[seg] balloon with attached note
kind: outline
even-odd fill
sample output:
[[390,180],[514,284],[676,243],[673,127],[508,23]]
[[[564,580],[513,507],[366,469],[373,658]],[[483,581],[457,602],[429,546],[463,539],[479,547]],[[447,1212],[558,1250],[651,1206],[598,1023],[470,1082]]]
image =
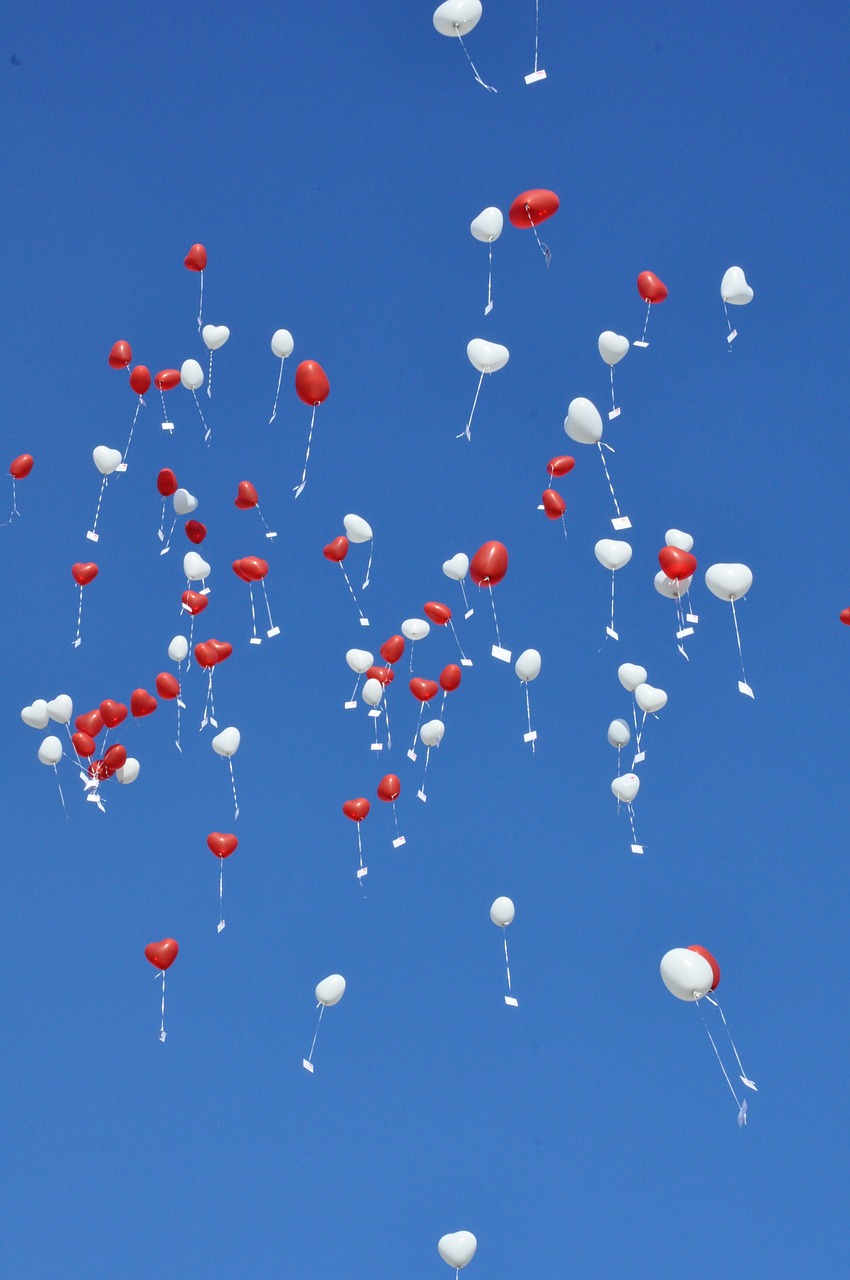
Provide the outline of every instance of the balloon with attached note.
[[508,363],[510,355],[507,347],[481,338],[474,338],[467,344],[467,355],[474,368],[481,373],[468,420],[463,432],[459,433],[457,438],[465,437],[471,441],[471,427],[484,377],[501,369]]
[[611,586],[611,613],[610,624],[606,628],[606,632],[609,637],[615,640],[619,639],[615,626],[615,594],[614,575],[617,570],[625,566],[632,559],[632,550],[631,545],[621,540],[611,539],[601,539],[595,544],[594,552],[598,561],[606,568],[610,570],[612,575]]
[[741,669],[741,678],[738,682],[739,692],[754,699],[754,693],[747,681],[744,665],[735,602],[745,596],[752,585],[753,575],[748,566],[740,563],[717,563],[706,569],[705,581],[708,588],[717,598],[730,603],[733,617]]
[[209,358],[207,380],[207,396],[211,397],[213,362],[213,353],[223,347],[230,338],[230,330],[227,326],[207,324],[203,326],[201,335],[205,345],[209,351]]
[[433,13],[433,24],[437,32],[444,36],[458,39],[465,52],[476,81],[489,91],[495,93],[496,89],[487,84],[480,76],[463,42],[463,36],[472,31],[482,16],[482,7],[481,0],[444,0]]
[[297,367],[295,375],[295,391],[301,401],[312,407],[312,412],[302,477],[300,482],[294,489],[295,498],[299,497],[306,485],[308,463],[310,454],[317,407],[327,399],[330,393],[330,383],[324,370],[318,362],[311,360],[301,361]]
[[347,513],[342,520],[349,541],[355,545],[370,543],[369,555],[364,580],[360,588],[364,590],[369,587],[374,544],[374,537],[371,525],[362,517],[353,513]]
[[207,424],[197,397],[197,391],[202,387],[204,380],[204,374],[200,363],[193,359],[186,359],[181,366],[180,380],[183,386],[192,392],[205,434],[205,441],[209,443],[211,431]]
[[610,420],[619,416],[620,412],[616,405],[614,386],[614,365],[618,363],[628,354],[630,344],[627,338],[612,331],[605,331],[598,337],[598,348],[600,356],[610,369],[610,381],[612,406],[608,415]]
[[619,804],[625,805],[630,823],[632,839],[631,852],[638,854],[643,854],[644,846],[638,843],[635,831],[633,802],[637,795],[640,788],[640,778],[633,772],[616,777],[611,784],[611,790]]
[[569,438],[580,444],[598,444],[602,437],[603,427],[601,416],[595,405],[588,399],[584,397],[576,397],[569,404],[567,414],[564,421],[564,429]]
[[733,328],[728,311],[728,305],[741,306],[749,304],[754,296],[754,291],[748,283],[743,269],[738,266],[732,266],[725,271],[721,283],[720,290],[728,326],[727,341],[730,345],[737,335],[737,329]]
[[538,235],[537,226],[555,214],[560,206],[560,201],[555,192],[547,189],[530,189],[519,194],[510,205],[508,216],[511,224],[521,230],[531,229],[548,268],[551,262],[551,252]]
[[488,245],[489,262],[488,281],[488,294],[487,303],[484,310],[485,316],[493,309],[492,283],[492,244],[501,236],[504,222],[502,212],[496,207],[491,206],[484,209],[470,224],[470,232],[475,239]]
[[230,773],[235,815],[238,819],[239,813],[239,807],[236,792],[232,758],[239,749],[241,742],[240,730],[230,725],[214,737],[211,744],[214,751],[217,755],[227,759]]
[[331,974],[316,985],[315,992],[315,997],[319,1011],[319,1015],[308,1058],[302,1060],[303,1067],[312,1074],[314,1072],[313,1055],[319,1029],[325,1009],[338,1004],[344,995],[346,988],[346,980],[341,974]]
[[637,288],[640,296],[647,304],[647,308],[641,340],[635,340],[632,345],[643,348],[647,347],[646,335],[649,315],[652,306],[662,303],[668,296],[668,290],[666,286],[653,272],[647,270],[641,272],[637,278]]

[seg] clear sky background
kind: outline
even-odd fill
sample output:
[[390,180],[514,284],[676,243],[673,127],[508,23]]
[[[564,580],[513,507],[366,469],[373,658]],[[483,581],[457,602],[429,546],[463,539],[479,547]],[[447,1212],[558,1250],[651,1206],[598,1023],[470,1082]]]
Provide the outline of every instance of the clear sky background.
[[[21,518],[0,532],[3,590],[3,1269],[17,1278],[172,1275],[426,1280],[448,1275],[436,1239],[465,1228],[480,1240],[468,1276],[648,1280],[839,1277],[846,1257],[846,1030],[842,956],[847,914],[846,721],[847,488],[846,9],[841,5],[540,4],[540,61],[549,78],[532,86],[534,2],[490,0],[466,47],[497,96],[476,85],[460,46],[433,31],[430,4],[56,7],[37,0],[6,22],[2,75],[4,340],[0,352],[3,465],[26,450],[37,462],[17,491]],[[243,733],[234,765],[242,814],[234,824],[227,766],[198,731],[204,686],[197,667],[186,677],[183,755],[175,751],[173,703],[113,734],[142,765],[133,787],[105,784],[106,814],[86,803],[71,763],[61,764],[68,819],[20,707],[65,691],[79,712],[153,683],[181,620],[183,533],[159,556],[157,471],[167,465],[199,500],[212,592],[194,639],[230,639],[235,653],[215,674],[218,721]],[[366,708],[346,712],[349,646],[377,647],[430,598],[450,603],[473,665],[446,707],[446,739],[430,761],[426,805],[415,798],[422,768],[405,757],[416,719],[406,655],[390,693],[393,752],[372,753]],[[233,331],[215,360],[208,449],[188,391],[169,392],[170,437],[154,392],[140,416],[126,474],[109,481],[96,549],[86,540],[100,484],[91,449],[125,444],[136,399],[105,358],[119,337],[154,371],[207,355],[196,329],[198,279],[181,262],[194,241],[206,244],[205,319]],[[608,407],[608,373],[595,344],[604,328],[639,338],[644,312],[634,278],[651,268],[671,291],[651,316],[648,350],[632,350],[615,372],[622,415],[604,434],[635,556],[617,576],[618,643],[604,640],[611,579],[592,554],[613,513],[596,451],[567,441],[561,423],[575,395]],[[723,968],[720,995],[756,1094],[743,1130],[696,1011],[668,995],[657,972],[664,951],[704,944]],[[468,622],[441,562],[495,538],[509,547],[510,571],[495,593],[505,646],[540,649],[543,669],[530,691],[539,750],[524,745],[525,699],[512,668],[491,659],[492,623],[485,594]],[[617,766],[605,729],[631,706],[615,675],[621,661],[642,663],[670,702],[648,729],[635,822],[647,854],[637,858],[609,787]],[[562,207],[542,232],[553,253],[548,271],[530,233],[507,228],[494,248],[494,311],[485,318],[487,251],[467,231],[475,214],[538,185],[558,192]],[[666,528],[695,535],[697,627],[686,664],[676,651],[674,609],[651,586]],[[350,511],[372,523],[376,551],[361,629],[340,572],[321,555]],[[731,612],[702,583],[714,561],[745,561],[756,580],[738,615],[753,701],[742,697]],[[265,555],[277,637],[251,648],[247,590],[229,566],[247,554]],[[332,388],[317,417],[307,489],[295,503],[311,411],[294,396],[295,365],[319,360]],[[478,379],[465,354],[473,336],[507,344],[511,362],[483,385],[470,444],[460,439]],[[563,482],[569,539],[537,510],[550,456],[577,456]],[[756,291],[729,352],[719,281],[737,263]],[[158,1043],[159,989],[143,947],[168,935],[181,944],[168,978],[167,1043]],[[315,1028],[314,984],[338,971],[349,989],[323,1019],[312,1078],[300,1066]],[[487,911],[501,893],[517,903],[509,938],[518,1009],[505,1007],[501,937]],[[216,933],[218,865],[204,843],[209,830],[236,831],[240,848],[225,864],[225,931]],[[416,651],[414,673],[432,677],[457,655],[450,635],[434,632]],[[268,340],[282,326],[295,336],[276,422],[268,426],[278,368]],[[70,563],[94,558],[101,572],[85,593],[82,646],[72,649],[77,599]],[[388,768],[401,775],[402,850],[374,787]],[[374,802],[362,831],[368,876],[358,889],[356,832],[340,805],[361,794]],[[254,481],[277,542],[232,502],[240,479]],[[347,562],[359,587],[366,549],[353,547]]]

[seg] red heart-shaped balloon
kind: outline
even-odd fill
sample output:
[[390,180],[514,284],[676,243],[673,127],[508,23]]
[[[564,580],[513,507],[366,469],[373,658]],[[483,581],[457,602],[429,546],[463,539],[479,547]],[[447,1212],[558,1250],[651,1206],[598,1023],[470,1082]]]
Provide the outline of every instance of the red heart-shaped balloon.
[[138,365],[131,372],[129,378],[129,385],[134,392],[142,396],[149,390],[152,380],[150,371],[146,366]]
[[103,759],[90,761],[87,771],[88,777],[99,780],[105,780],[112,776],[114,771],[108,767]]
[[697,560],[692,554],[672,546],[665,546],[658,554],[659,563],[666,576],[672,580],[681,580],[693,576],[697,567]]
[[234,852],[238,845],[238,838],[233,834],[229,833],[211,832],[207,838],[207,844],[211,852],[216,856],[221,859],[225,858]]
[[242,481],[238,483],[237,496],[235,500],[235,505],[242,510],[248,510],[258,505],[259,501],[257,490],[251,482],[247,481]]
[[405,640],[403,636],[399,635],[393,635],[386,641],[381,646],[379,651],[385,662],[389,664],[393,664],[400,659],[404,651],[405,645]]
[[99,569],[96,563],[90,562],[78,562],[73,564],[71,569],[72,575],[77,583],[81,586],[87,585],[98,575]]
[[566,503],[563,497],[555,489],[546,489],[542,495],[542,503],[545,515],[552,520],[559,519],[564,514],[566,507]]
[[121,768],[126,764],[127,758],[127,752],[125,747],[121,744],[115,743],[106,751],[102,759],[101,763],[109,772],[108,776],[112,776],[117,769]]
[[697,945],[691,945],[687,949],[701,955],[709,964],[712,970],[713,976],[713,980],[711,989],[715,990],[719,984],[721,975],[720,966],[714,957],[708,950],[701,946]]
[[516,227],[523,229],[536,225],[550,217],[559,209],[560,204],[559,197],[552,191],[545,189],[530,189],[517,196],[509,208],[509,221]]
[[642,299],[647,303],[656,304],[664,301],[668,295],[668,289],[661,280],[650,271],[642,271],[637,278],[637,288]]
[[325,558],[332,562],[340,562],[344,560],[348,553],[349,547],[348,539],[344,536],[340,535],[323,548],[323,554]]
[[160,941],[148,944],[145,948],[145,955],[149,962],[156,968],[163,971],[167,970],[176,958],[179,948],[177,941],[171,938],[166,938]]
[[377,794],[380,799],[386,802],[394,801],[399,796],[401,789],[401,784],[399,779],[396,775],[390,774],[386,774],[380,781],[377,788]]
[[452,616],[452,610],[447,606],[439,602],[429,601],[424,604],[424,611],[427,617],[435,624],[445,626],[450,620]]
[[77,754],[84,758],[89,758],[93,756],[96,749],[96,744],[94,739],[89,733],[79,730],[72,735],[72,743]]
[[246,556],[241,559],[240,564],[242,573],[249,582],[261,581],[267,574],[269,569],[268,562],[257,556]]
[[328,379],[322,367],[316,361],[308,360],[298,364],[295,375],[295,387],[296,393],[301,400],[309,405],[315,406],[323,402],[329,394],[330,388]]
[[103,724],[110,729],[114,728],[124,720],[127,716],[128,710],[127,706],[111,699],[107,699],[101,702],[99,709]]
[[150,693],[143,688],[137,688],[131,695],[130,711],[133,716],[137,718],[150,714],[156,710],[158,705],[157,699],[153,697]]
[[157,675],[155,684],[158,694],[163,698],[167,700],[171,700],[177,697],[180,692],[180,685],[178,680],[172,673],[166,672],[162,672]]
[[223,661],[229,657],[233,651],[233,647],[230,642],[222,641],[215,638],[210,638],[207,642],[217,653],[219,662]]
[[508,565],[508,553],[506,547],[501,542],[491,541],[482,545],[471,560],[469,568],[470,577],[476,585],[495,585],[503,579],[507,571]]
[[460,686],[462,673],[459,666],[455,664],[448,664],[443,670],[440,675],[439,680],[440,687],[446,692],[454,691]]
[[437,694],[439,687],[436,681],[415,677],[410,680],[409,684],[410,690],[414,697],[421,702],[427,702]]
[[203,668],[210,668],[215,666],[219,660],[218,654],[213,646],[208,642],[199,642],[194,649],[194,654],[196,662]]
[[30,473],[34,464],[34,460],[32,456],[28,454],[22,454],[15,458],[10,465],[9,470],[10,475],[16,479],[22,479],[27,477]]
[[553,477],[561,477],[569,473],[575,467],[575,459],[568,455],[560,455],[551,458],[547,466],[548,473]]
[[158,372],[154,379],[155,386],[162,391],[172,389],[181,383],[180,370],[166,368]]
[[175,472],[169,468],[164,468],[158,473],[157,482],[157,488],[160,494],[164,497],[172,496],[176,491],[178,487],[178,481]]
[[119,340],[114,343],[110,351],[108,358],[109,365],[114,369],[119,370],[128,367],[132,359],[132,351],[129,343],[124,340]]
[[202,523],[194,519],[188,521],[185,526],[185,531],[186,535],[191,542],[197,545],[203,542],[207,535],[207,527]]
[[241,558],[233,562],[232,566],[233,570],[242,581],[249,582],[251,580],[245,571]]
[[377,679],[382,685],[386,686],[394,680],[394,673],[389,666],[383,666],[373,665],[366,670],[366,679]]
[[77,716],[75,720],[75,726],[77,730],[83,732],[92,737],[96,737],[103,727],[103,720],[99,709],[95,709],[86,713]]
[[850,625],[850,608],[846,608],[841,611],[839,615],[840,621],[846,625]]
[[204,270],[207,264],[207,253],[204,246],[199,243],[195,243],[190,249],[184,259],[184,266],[188,269],[193,271],[200,272]]
[[181,600],[184,607],[189,613],[195,616],[201,612],[207,607],[209,601],[209,597],[192,590],[185,590],[181,596]]
[[353,821],[360,822],[367,816],[370,811],[370,802],[365,797],[361,797],[345,801],[342,807],[343,813]]

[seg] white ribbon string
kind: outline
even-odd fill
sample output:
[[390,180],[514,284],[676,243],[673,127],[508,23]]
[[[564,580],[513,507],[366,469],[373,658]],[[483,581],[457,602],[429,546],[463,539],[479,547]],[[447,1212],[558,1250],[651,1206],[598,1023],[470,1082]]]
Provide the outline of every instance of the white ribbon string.
[[615,633],[615,571],[612,569],[611,584],[611,616],[610,631]]
[[424,703],[420,701],[419,708],[419,713],[415,730],[410,754],[412,754],[413,759],[415,759],[415,749],[424,710]]
[[364,590],[368,588],[370,584],[370,576],[374,547],[374,539],[370,540],[369,555],[366,572],[365,579],[362,585],[361,589]]
[[[140,409],[144,404],[144,398],[140,395],[137,403],[136,408],[132,422],[127,444],[125,448],[122,460],[125,465],[127,459]],[[164,500],[163,502],[163,516],[164,514]]]
[[383,703],[387,737],[387,748],[391,750],[391,735],[389,714],[388,705],[388,686],[384,686]]
[[306,485],[307,475],[307,468],[310,454],[312,437],[313,433],[317,406],[313,406],[304,466],[300,484],[295,487],[294,491],[294,495],[296,499],[303,491]]
[[458,24],[454,24],[455,33],[471,67],[476,81],[484,87],[488,92],[496,93],[497,91],[494,87],[486,83],[480,76],[463,42]]
[[285,357],[282,357],[280,363],[280,367],[272,414],[269,420],[269,426],[275,420],[276,416],[279,397],[282,380],[283,369],[285,361]]
[[223,913],[223,870],[224,860],[220,859],[219,895],[220,917],[218,925],[219,934],[224,928],[225,924]]
[[361,676],[362,675],[358,674],[354,688],[351,696],[349,700],[351,702],[356,701],[358,691],[360,683]]
[[265,579],[261,579],[261,583],[269,624],[269,634],[276,630],[272,617],[265,583]]
[[252,623],[252,643],[262,643],[257,634],[255,607],[253,593],[253,583],[249,582],[249,594]]
[[727,1034],[728,1039],[738,1066],[742,1082],[749,1087],[757,1091],[755,1083],[748,1077],[741,1060],[733,1039],[725,1016],[719,1002],[707,994],[705,998],[715,1007],[717,1008]]
[[488,243],[489,255],[488,280],[488,296],[487,303],[484,314],[488,315],[493,308],[492,289],[492,241]]
[[[606,478],[618,518],[621,518],[621,513],[603,451],[603,445],[601,441],[597,441],[599,452]],[[607,443],[604,447],[613,453],[614,449]]]
[[540,238],[528,204],[524,206],[534,235],[539,248],[544,257],[547,267],[550,266],[552,254],[549,248]]
[[234,771],[232,761],[232,757],[227,757],[229,767],[234,806],[235,818],[238,819],[240,811],[236,791]]
[[164,393],[162,387],[158,387],[161,399],[163,415],[163,423],[168,422],[168,414],[166,408],[164,397]]
[[409,661],[409,673],[412,674],[413,666],[413,660],[415,644],[415,640],[410,640]]
[[707,1024],[700,1005],[700,1000],[696,998],[695,1003],[707,1035],[730,1091],[738,1107],[739,1116],[743,1109],[741,1100],[738,1097],[734,1087],[724,1065],[714,1040]]
[[[725,315],[727,320],[728,331],[731,335],[733,327],[729,315],[726,301],[724,298],[723,302]],[[727,349],[731,351],[732,347],[731,340],[727,345]]]
[[361,624],[364,617],[362,611],[358,603],[357,598],[342,561],[338,561],[341,570],[347,586],[357,609]]
[[[175,515],[174,519],[163,549],[161,550],[160,554],[163,555],[170,551],[171,540],[175,530],[178,517]],[[163,502],[163,509],[165,504]]]
[[209,445],[211,434],[211,429],[206,422],[196,391],[193,388],[192,392],[195,403],[205,432],[204,437],[205,443]]
[[255,508],[266,530],[266,536],[272,538],[278,536],[270,528],[258,504]]
[[481,371],[479,382],[476,391],[471,411],[465,429],[455,437],[459,439],[465,437],[471,441],[471,428],[474,415],[483,381],[485,371]]
[[175,745],[178,751],[182,754],[181,737],[181,709],[185,705],[182,701],[181,695],[183,690],[178,694],[176,701],[176,709],[177,723]]
[[204,271],[201,269],[200,276],[199,312],[197,319],[198,332],[201,332],[202,326],[203,299],[204,289]]
[[612,364],[610,368],[611,400],[612,404],[612,411],[616,410],[616,405],[614,387],[614,367]]
[[206,391],[208,398],[211,398],[211,387],[213,363],[213,350],[210,348],[209,357],[208,374]]
[[208,723],[217,728],[217,721],[215,717],[214,695],[213,686],[214,667],[207,668],[208,680],[208,684],[200,730],[202,731]]
[[535,0],[535,44],[534,67],[534,73],[538,72],[538,59],[539,37],[539,0]]
[[747,684],[746,674],[744,665],[739,628],[738,625],[734,599],[730,600],[735,630],[741,668],[743,682]]
[[634,808],[632,802],[627,802],[627,810],[630,822],[632,837],[632,841],[633,845],[638,845],[639,843],[636,835],[634,817]]
[[396,838],[398,838],[400,834],[397,812],[396,808],[395,799],[392,802],[392,808],[396,833]]
[[462,662],[466,664],[471,662],[466,656],[451,618],[449,618],[448,623],[457,644],[461,657]]
[[474,613],[474,609],[470,608],[465,589],[463,579],[459,580],[459,584],[464,602],[465,612],[465,618],[467,618]]
[[651,302],[647,302],[647,307],[641,341],[645,343],[647,329],[649,317],[652,305]]
[[317,1037],[325,1006],[324,1004],[320,1004],[317,1006],[319,1009],[319,1015],[310,1050],[307,1060],[307,1062],[312,1064],[312,1059],[316,1043]]
[[422,784],[418,794],[419,798],[424,801],[426,798],[425,785],[430,757],[430,745],[426,750],[426,759],[423,773]]
[[361,821],[356,822],[358,844],[359,866],[360,871],[363,872],[362,840],[361,837]]
[[20,518],[20,513],[17,508],[16,503],[16,478],[12,476],[12,491],[13,505],[9,523],[11,523],[11,519],[17,514]]
[[162,981],[161,1004],[161,1025],[159,1035],[159,1040],[164,1043],[166,1039],[166,1034],[164,1026],[165,1002],[166,976],[165,970],[161,970]]
[[76,636],[72,644],[73,647],[79,647],[81,643],[81,618],[83,602],[83,586],[80,584],[79,595],[79,599]]
[[[530,704],[528,682],[524,681],[525,698],[527,710],[528,730],[529,736],[533,732],[532,728],[530,710]],[[533,754],[536,750],[536,738],[530,738]]]
[[492,609],[494,621],[497,643],[498,647],[501,649],[502,645],[497,616],[495,607],[495,603],[492,591],[492,586],[488,579],[488,588]]
[[57,766],[55,763],[53,767],[60,799],[66,820],[68,820],[68,813],[61,784],[59,780]]
[[502,925],[503,931],[504,951],[505,957],[507,984],[509,994],[512,994],[512,986],[510,969],[508,951],[507,936],[506,927]]
[[108,476],[103,476],[100,490],[97,502],[94,520],[90,532],[96,536],[89,540],[98,541],[97,532],[97,527],[104,495],[108,482]]

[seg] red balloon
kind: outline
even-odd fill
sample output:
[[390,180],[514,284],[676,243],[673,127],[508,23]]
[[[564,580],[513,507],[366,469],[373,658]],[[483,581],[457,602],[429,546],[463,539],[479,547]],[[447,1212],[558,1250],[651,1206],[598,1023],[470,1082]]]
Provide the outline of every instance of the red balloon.
[[133,717],[138,718],[148,715],[155,711],[158,706],[157,700],[146,689],[140,688],[133,691],[131,698],[130,709]]
[[207,535],[207,528],[203,523],[193,519],[188,521],[184,527],[186,535],[193,544],[201,544]]
[[99,571],[98,566],[92,562],[78,562],[73,564],[71,569],[72,575],[77,583],[81,586],[89,584],[97,575]]
[[202,272],[205,268],[207,264],[207,253],[204,246],[199,243],[193,244],[184,259],[184,266],[191,271]]
[[693,575],[697,567],[697,560],[692,554],[673,546],[665,546],[658,554],[659,563],[668,579],[680,581]]
[[224,859],[234,852],[238,845],[238,839],[234,834],[230,833],[211,832],[207,838],[207,844],[211,852],[220,859]]
[[455,690],[460,686],[462,675],[460,667],[455,664],[449,664],[444,668],[439,677],[439,683],[441,688],[446,692],[450,692]]
[[360,822],[367,816],[370,811],[370,802],[365,798],[361,797],[344,802],[342,809],[344,814],[352,820],[356,822]]
[[210,668],[216,665],[219,660],[218,654],[215,648],[208,642],[199,642],[194,649],[194,655],[198,665],[204,668]]
[[721,971],[718,963],[711,953],[706,949],[698,945],[693,945],[686,948],[700,955],[707,960],[712,969],[713,979],[711,990],[715,990],[719,984],[721,975]]
[[839,616],[842,623],[846,625],[850,625],[850,608],[846,608],[841,611]]
[[164,468],[158,473],[157,482],[157,488],[161,496],[165,497],[172,496],[176,491],[178,487],[178,481],[175,472],[169,468]]
[[94,738],[103,729],[103,720],[99,709],[95,709],[87,713],[82,714],[76,717],[75,722],[76,729]]
[[178,953],[179,947],[177,941],[171,938],[166,938],[158,942],[150,943],[145,948],[145,956],[154,967],[162,971],[167,970],[174,961]]
[[235,505],[242,510],[247,510],[257,506],[259,502],[258,492],[252,483],[248,481],[241,481],[238,485],[237,496],[235,500]]
[[532,189],[519,194],[510,206],[508,215],[511,224],[521,229],[536,225],[551,217],[558,210],[560,203],[558,196],[552,191],[545,189]]
[[107,776],[111,776],[117,769],[121,768],[126,764],[127,758],[127,752],[125,747],[121,744],[115,743],[106,751],[100,763],[103,767],[109,771]]
[[452,612],[450,608],[444,604],[438,602],[430,601],[424,604],[423,610],[428,618],[437,625],[446,626],[452,616]]
[[251,581],[244,569],[242,558],[240,558],[232,563],[233,570],[240,579],[246,582]]
[[195,616],[204,610],[207,606],[209,602],[208,597],[198,592],[191,590],[185,590],[181,596],[181,600],[184,607],[191,615]]
[[34,460],[32,456],[28,454],[22,454],[15,458],[10,465],[9,470],[10,475],[17,479],[22,479],[27,477],[30,473],[34,464]]
[[490,541],[482,546],[475,554],[470,563],[469,572],[473,582],[478,586],[487,585],[496,585],[504,578],[508,567],[508,553],[506,547],[499,541]]
[[222,662],[232,655],[233,647],[230,642],[222,641],[211,637],[206,643],[213,648],[218,656],[218,661]]
[[575,467],[575,459],[568,455],[560,455],[551,458],[547,466],[548,473],[553,477],[561,477],[569,473]]
[[96,749],[96,743],[93,737],[89,733],[79,730],[72,735],[72,745],[79,756],[86,758],[93,756]]
[[389,666],[380,666],[374,665],[366,670],[366,678],[369,679],[373,678],[378,680],[382,685],[387,686],[394,680],[394,673]]
[[415,677],[410,680],[409,685],[410,691],[416,699],[423,703],[428,701],[437,694],[439,687],[436,681],[418,677]]
[[566,508],[566,503],[562,495],[553,489],[546,489],[542,495],[542,503],[545,514],[551,521],[562,517]]
[[399,779],[396,775],[390,774],[386,774],[380,781],[377,788],[377,794],[380,799],[386,802],[392,802],[399,796],[401,789],[401,784]]
[[345,536],[340,535],[323,548],[323,554],[325,558],[332,562],[342,562],[348,554],[349,546],[349,541]]
[[127,706],[111,699],[107,699],[101,702],[99,709],[103,724],[110,729],[114,728],[124,720],[127,716],[128,710]]
[[301,400],[309,405],[315,406],[322,403],[328,396],[330,391],[329,381],[322,367],[316,361],[308,360],[300,363],[296,369],[295,378],[295,387],[296,393]]
[[102,759],[90,761],[87,771],[89,777],[100,780],[105,780],[113,775],[114,770],[109,768]]
[[180,685],[178,680],[172,673],[166,672],[162,672],[157,675],[155,685],[158,694],[163,698],[167,700],[171,700],[177,697],[180,692]]
[[114,369],[120,370],[128,367],[132,359],[132,351],[129,343],[124,340],[119,340],[114,343],[108,357],[108,364]]
[[651,304],[662,303],[668,296],[668,289],[661,280],[650,271],[642,271],[637,278],[637,286],[639,294],[644,301]]
[[133,391],[142,396],[149,390],[152,381],[149,369],[143,365],[138,365],[131,371],[129,379],[129,385]]
[[269,570],[268,562],[262,558],[257,556],[247,556],[242,558],[240,564],[247,581],[254,582],[262,580],[267,574]]
[[379,652],[384,661],[389,664],[393,664],[400,659],[404,651],[405,645],[405,640],[403,636],[399,635],[393,635],[381,645]]
[[173,369],[162,369],[155,375],[154,382],[156,387],[162,391],[172,389],[181,383],[180,374],[179,370]]

